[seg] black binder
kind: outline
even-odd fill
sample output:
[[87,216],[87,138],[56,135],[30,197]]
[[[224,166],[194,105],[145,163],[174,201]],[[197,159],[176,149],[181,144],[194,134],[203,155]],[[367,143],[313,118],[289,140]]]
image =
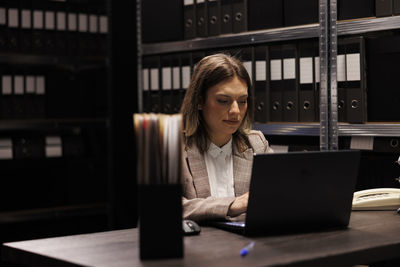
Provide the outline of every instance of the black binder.
[[24,77],[21,70],[17,70],[19,71],[15,73],[13,77],[13,99],[12,103],[13,111],[13,117],[16,118],[20,119],[25,117],[25,106],[26,108],[25,101],[25,96],[24,98],[25,92],[25,82]]
[[143,91],[142,92],[142,96],[143,112],[147,113],[151,111],[151,104],[150,99],[151,101],[150,94],[150,75],[151,61],[149,57],[143,57],[142,66],[142,87]]
[[299,121],[304,122],[311,122],[316,121],[316,113],[318,112],[316,108],[316,91],[314,79],[314,70],[315,44],[316,40],[312,39],[313,40],[305,40],[299,42],[299,61],[298,59],[299,81]]
[[344,43],[339,42],[338,46],[337,63],[337,101],[338,121],[341,122],[347,122],[347,111],[346,113],[347,108],[346,87],[347,87],[346,80],[346,47]]
[[160,60],[161,64],[161,92],[162,112],[168,114],[172,113],[172,64],[172,60],[170,55],[163,55]]
[[266,1],[254,0],[247,0],[248,4],[248,30],[252,31],[253,30],[265,29],[281,27],[283,26],[283,0],[270,0]]
[[89,47],[90,38],[89,31],[89,23],[88,8],[88,4],[84,2],[83,2],[79,4],[78,21],[78,37],[79,55],[84,56],[90,54]]
[[221,20],[220,13],[221,15],[220,6],[220,0],[206,0],[207,1],[208,17],[208,36],[216,36],[220,34],[220,24]]
[[13,118],[14,114],[13,113],[13,85],[12,76],[10,72],[1,70],[0,74],[1,76],[1,98],[0,102],[1,112],[0,117],[4,119],[6,119]]
[[337,5],[338,15],[338,20],[354,19],[355,18],[374,17],[375,15],[375,0],[338,0]]
[[221,16],[220,14],[221,20],[221,34],[226,34],[231,33],[233,32],[232,13],[232,8],[233,0],[221,0]]
[[20,23],[21,21],[20,34],[20,48],[23,53],[29,53],[31,52],[32,44],[32,4],[30,0],[20,0],[21,18]]
[[[161,1],[157,0],[146,0],[141,2],[142,8],[142,39],[143,43],[173,41],[182,40],[184,35],[182,26],[183,16],[183,0],[165,0]],[[192,25],[195,25],[195,21],[192,19]]]
[[17,1],[7,0],[3,2],[6,8],[6,25],[5,29],[6,35],[5,33],[6,41],[6,50],[10,51],[11,52],[19,52],[20,46],[20,21],[19,17],[20,17],[19,3]]
[[172,67],[172,101],[171,99],[172,111],[174,113],[179,113],[181,105],[181,98],[180,94],[182,86],[181,85],[181,67],[180,56],[175,54],[172,57],[171,61]]
[[297,86],[298,82],[298,77],[296,69],[297,50],[295,44],[283,44],[282,47],[283,81],[283,104],[282,108],[283,112],[283,121],[292,122],[298,122],[298,90]]
[[197,36],[196,29],[197,31],[196,22],[196,8],[194,0],[183,0],[183,21],[184,35],[184,39],[191,39],[196,37]]
[[7,49],[7,10],[5,4],[2,4],[0,7],[0,51],[6,51]]
[[317,23],[319,20],[319,0],[284,0],[284,26],[290,26],[308,24],[313,23]]
[[375,0],[376,17],[380,17],[391,16],[393,12],[393,0]]
[[353,38],[339,40],[339,44],[344,44],[346,48],[346,109],[347,121],[350,123],[363,123],[367,121],[367,98],[366,85],[365,52],[364,37],[355,37]]
[[36,95],[35,94],[35,79],[34,75],[31,74],[33,73],[25,73],[25,78],[24,76],[25,82],[25,102],[26,118],[37,118],[34,107],[34,103]]
[[[254,121],[257,122],[265,123],[268,121],[267,112],[267,105],[268,101],[267,92],[267,52],[268,46],[258,46],[254,48],[254,59],[253,68],[254,77],[253,74],[254,94]],[[251,50],[247,52],[251,54]]]
[[196,3],[196,24],[197,30],[196,28],[197,33],[197,37],[206,37],[208,33],[208,28],[207,30],[208,25],[207,20],[208,22],[208,18],[207,11],[208,11],[207,6],[207,1],[205,0],[197,0]]
[[50,1],[51,2],[47,2],[46,9],[44,12],[44,47],[48,54],[56,54],[58,51],[56,43],[56,37],[60,37],[62,36],[57,36],[57,21],[56,23],[57,17],[57,12],[61,3],[62,2],[58,2]]
[[234,33],[237,33],[247,31],[247,0],[233,0],[232,7],[232,29]]
[[366,40],[367,49],[368,79],[368,121],[400,121],[400,107],[399,102],[400,96],[400,92],[398,88],[400,83],[400,79],[398,71],[398,65],[400,61],[400,36],[382,36],[378,37],[372,38]]
[[78,53],[79,45],[78,20],[79,4],[74,2],[67,2],[67,39],[68,55],[72,56],[76,56]]
[[399,15],[400,13],[400,0],[393,0],[393,15]]
[[269,47],[269,75],[268,79],[269,85],[268,90],[269,88],[269,100],[268,104],[269,114],[269,121],[275,122],[279,122],[283,120],[283,94],[282,96],[283,88],[283,76],[282,69],[283,71],[282,54],[281,45],[274,45]]

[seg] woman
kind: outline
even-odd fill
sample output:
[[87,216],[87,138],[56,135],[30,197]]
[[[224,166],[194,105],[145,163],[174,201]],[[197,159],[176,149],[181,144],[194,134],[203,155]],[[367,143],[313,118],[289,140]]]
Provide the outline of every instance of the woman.
[[250,130],[252,109],[251,81],[245,68],[239,60],[224,54],[215,54],[204,58],[196,64],[191,80],[182,105],[183,126],[184,131],[183,194],[183,218],[197,221],[221,219],[231,219],[246,212],[248,199],[248,193],[253,157],[253,153],[259,153],[272,152],[262,132]]

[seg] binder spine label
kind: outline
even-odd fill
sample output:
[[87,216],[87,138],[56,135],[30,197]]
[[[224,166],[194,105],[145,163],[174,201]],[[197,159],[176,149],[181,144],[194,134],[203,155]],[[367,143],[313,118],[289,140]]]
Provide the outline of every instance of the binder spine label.
[[150,88],[152,91],[156,91],[159,90],[159,76],[158,69],[156,68],[151,68],[150,71]]
[[143,69],[142,71],[143,77],[143,89],[144,91],[148,91],[149,89],[149,69],[145,68],[147,69]]
[[257,60],[256,63],[256,81],[266,81],[266,61],[264,60]]
[[173,73],[173,89],[176,90],[180,89],[180,68],[178,67],[173,67],[172,71]]
[[23,95],[24,93],[24,80],[23,76],[19,75],[15,75],[17,76],[14,76],[14,94],[19,95]]
[[2,76],[2,94],[5,95],[11,95],[12,93],[12,77],[9,75],[6,75]]
[[172,89],[171,72],[171,68],[169,67],[163,67],[162,70],[162,89],[165,90],[170,90]]
[[57,30],[60,31],[65,31],[66,29],[66,13],[64,12],[57,12],[56,15],[57,19],[56,17],[57,23]]
[[54,12],[50,11],[46,11],[45,14],[45,29],[48,30],[54,30],[55,28],[55,16]]
[[320,82],[320,57],[316,57],[314,58],[314,62],[315,78],[315,82],[318,83]]
[[360,65],[360,54],[358,53],[354,53],[356,54],[347,54],[346,57],[346,68],[347,80],[350,81],[359,81],[361,80]]
[[340,82],[346,81],[346,60],[345,55],[337,55],[337,81]]
[[300,84],[312,84],[313,82],[313,66],[312,57],[303,57],[305,58],[300,58]]
[[270,80],[273,81],[282,80],[282,60],[280,59],[275,59],[270,61]]
[[31,20],[31,11],[29,10],[22,10],[21,13],[21,27],[24,29],[30,29],[32,27]]
[[252,72],[252,62],[250,61],[244,61],[243,64],[249,75],[251,81],[253,81]]
[[1,7],[0,8],[0,25],[6,25],[6,9]]
[[19,26],[19,17],[18,10],[13,8],[12,8],[8,10],[8,26],[11,28],[18,28]]
[[33,13],[33,28],[36,29],[43,29],[43,12],[40,10],[34,10]]
[[187,89],[189,85],[190,81],[190,66],[182,66],[182,85],[183,89]]
[[283,60],[283,64],[284,76],[283,74],[284,79],[295,79],[296,77],[295,59],[296,58],[287,58]]

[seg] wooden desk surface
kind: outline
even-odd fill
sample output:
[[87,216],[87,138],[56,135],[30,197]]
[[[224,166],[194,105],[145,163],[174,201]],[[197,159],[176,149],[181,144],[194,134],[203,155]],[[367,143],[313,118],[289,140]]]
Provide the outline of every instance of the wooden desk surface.
[[[131,229],[62,237],[7,243],[2,245],[2,255],[3,261],[30,266],[122,266],[232,266],[342,266],[348,264],[358,264],[399,257],[400,247],[400,216],[393,211],[362,211],[352,213],[349,229],[323,232],[251,238],[208,227],[203,227],[200,236],[184,237],[185,258],[159,261],[140,261],[138,246],[138,229]],[[239,257],[239,250],[253,240],[255,241],[254,249],[245,257]]]

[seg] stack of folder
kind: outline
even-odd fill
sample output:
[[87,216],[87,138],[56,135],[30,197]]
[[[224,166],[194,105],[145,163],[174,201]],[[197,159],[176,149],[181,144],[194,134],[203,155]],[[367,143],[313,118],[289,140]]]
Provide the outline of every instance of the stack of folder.
[[182,131],[181,122],[182,118],[180,114],[174,114],[170,115],[149,113],[150,114],[134,114],[133,119],[137,149],[137,172],[139,184],[146,185],[180,184],[182,145],[181,146]]

